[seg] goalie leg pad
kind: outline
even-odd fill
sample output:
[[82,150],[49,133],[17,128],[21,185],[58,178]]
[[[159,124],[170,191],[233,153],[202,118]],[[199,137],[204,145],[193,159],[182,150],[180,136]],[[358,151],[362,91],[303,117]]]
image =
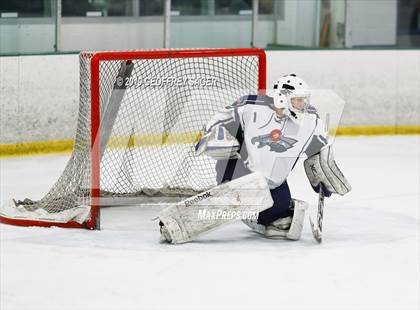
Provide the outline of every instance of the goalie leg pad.
[[344,195],[351,190],[351,186],[338,167],[334,159],[332,149],[333,148],[329,145],[321,149],[320,153],[314,155],[310,157],[304,161],[304,165],[305,171],[310,182],[313,187],[317,187],[322,183],[329,192]]
[[269,189],[265,178],[261,175],[257,173],[253,173],[230,182],[224,183],[209,190],[203,193],[187,199],[164,209],[159,214],[159,218],[162,223],[161,228],[162,238],[171,243],[183,243],[188,242],[209,231],[223,225],[236,220],[240,220],[244,214],[255,214],[269,208],[273,203]]
[[301,200],[293,199],[294,207],[294,212],[292,222],[289,230],[286,236],[288,238],[286,239],[294,240],[298,240],[300,239],[303,228],[305,213],[309,206],[307,202]]

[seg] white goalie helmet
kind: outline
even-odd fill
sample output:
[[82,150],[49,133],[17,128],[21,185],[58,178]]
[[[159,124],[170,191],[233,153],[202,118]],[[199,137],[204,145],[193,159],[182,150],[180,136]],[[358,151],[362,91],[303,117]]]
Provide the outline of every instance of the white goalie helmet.
[[282,108],[286,109],[286,113],[290,116],[292,120],[301,121],[306,110],[310,102],[310,89],[306,82],[294,74],[290,74],[281,77],[274,83],[272,93],[274,105],[277,108]]

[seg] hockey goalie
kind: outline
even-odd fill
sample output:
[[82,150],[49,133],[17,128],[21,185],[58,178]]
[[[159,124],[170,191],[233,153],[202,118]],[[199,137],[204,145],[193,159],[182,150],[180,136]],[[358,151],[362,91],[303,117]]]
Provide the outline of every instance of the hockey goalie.
[[196,219],[199,211],[214,208],[222,208],[223,212],[233,210],[257,212],[257,216],[252,218],[242,218],[242,221],[257,233],[267,238],[296,240],[300,239],[306,210],[308,206],[307,202],[292,198],[286,178],[304,154],[307,158],[304,162],[305,170],[311,185],[316,192],[322,191],[322,196],[329,197],[333,194],[345,195],[352,188],[335,163],[331,147],[328,141],[328,128],[319,116],[316,109],[311,103],[311,91],[306,82],[292,73],[278,79],[266,95],[249,95],[241,98],[212,117],[206,126],[206,132],[196,147],[197,156],[209,156],[216,160],[217,186],[206,194],[199,195],[162,211],[159,216],[162,239],[174,243],[181,243],[193,240],[201,234],[224,224],[234,219],[210,219],[204,222]]

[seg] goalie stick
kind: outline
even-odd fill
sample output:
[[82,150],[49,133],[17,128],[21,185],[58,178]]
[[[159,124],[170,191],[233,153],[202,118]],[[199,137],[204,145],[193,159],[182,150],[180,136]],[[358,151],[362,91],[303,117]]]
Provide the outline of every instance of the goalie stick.
[[[316,227],[311,217],[309,217],[312,233],[315,239],[318,243],[322,243],[322,223],[323,219],[324,199],[323,186],[320,182],[319,187],[318,205],[317,218],[317,225]],[[329,129],[330,115],[328,112],[326,115],[325,129],[328,140],[329,133]]]
[[317,223],[316,227],[311,217],[309,217],[312,233],[315,239],[318,243],[322,243],[322,226],[323,216],[324,200],[323,187],[321,183],[320,185],[320,189],[318,199],[318,206],[317,219]]

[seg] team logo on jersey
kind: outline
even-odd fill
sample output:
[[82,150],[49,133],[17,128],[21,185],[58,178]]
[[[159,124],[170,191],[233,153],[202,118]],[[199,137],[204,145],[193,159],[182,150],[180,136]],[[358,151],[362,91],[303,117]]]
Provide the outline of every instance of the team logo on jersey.
[[251,143],[259,148],[261,148],[268,145],[270,147],[270,151],[279,152],[286,152],[289,148],[293,147],[297,140],[283,136],[281,130],[276,129],[267,134],[258,136],[251,138]]

